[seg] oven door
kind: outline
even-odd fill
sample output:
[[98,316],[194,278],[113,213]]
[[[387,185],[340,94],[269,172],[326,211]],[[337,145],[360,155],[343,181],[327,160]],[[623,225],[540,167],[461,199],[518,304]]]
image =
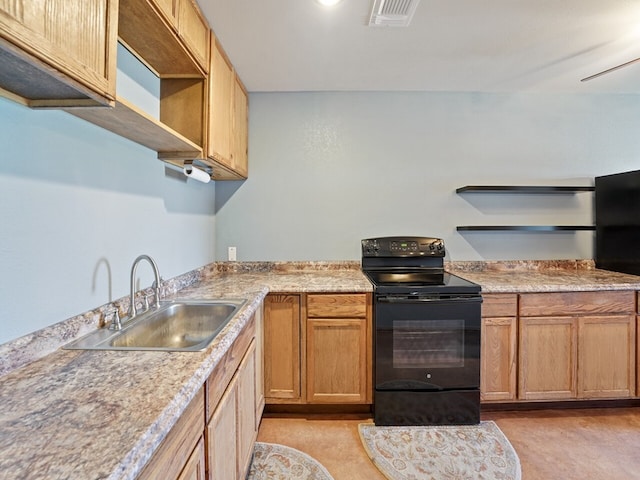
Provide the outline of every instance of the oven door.
[[447,294],[401,295],[377,294],[375,305],[375,368],[376,390],[439,391],[453,389],[478,389],[480,378],[480,334],[482,297],[478,294]]

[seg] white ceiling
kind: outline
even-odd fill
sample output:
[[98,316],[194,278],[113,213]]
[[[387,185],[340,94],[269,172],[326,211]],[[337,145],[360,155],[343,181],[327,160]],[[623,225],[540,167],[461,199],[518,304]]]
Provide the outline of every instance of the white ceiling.
[[592,93],[640,93],[640,62],[588,82],[580,82],[581,78],[622,63],[640,57],[640,0],[421,0],[410,27],[367,27],[373,0],[344,0],[331,10],[312,0],[197,0],[249,91],[447,91],[502,92],[530,91]]

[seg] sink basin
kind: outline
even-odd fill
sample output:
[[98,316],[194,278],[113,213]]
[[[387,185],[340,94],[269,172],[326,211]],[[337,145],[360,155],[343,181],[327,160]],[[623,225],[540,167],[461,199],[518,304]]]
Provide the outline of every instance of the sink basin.
[[150,350],[173,351],[201,351],[207,348],[217,335],[228,323],[246,300],[230,299],[220,300],[184,300],[161,304],[160,309],[153,309],[138,315],[130,322],[125,323],[121,331],[114,331],[104,328],[89,334],[63,347],[68,349],[111,350]]

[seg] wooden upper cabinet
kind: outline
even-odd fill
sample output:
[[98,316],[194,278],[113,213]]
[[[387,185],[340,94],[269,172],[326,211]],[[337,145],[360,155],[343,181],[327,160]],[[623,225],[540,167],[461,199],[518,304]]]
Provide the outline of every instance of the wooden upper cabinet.
[[178,6],[177,10],[178,16],[178,22],[177,29],[179,35],[187,45],[192,55],[205,72],[208,72],[210,60],[210,30],[207,22],[197,5],[193,0],[178,0]]
[[115,95],[118,0],[86,0],[80,1],[58,0],[39,1],[27,0],[0,0],[0,88],[3,95],[31,107],[47,107],[105,105],[113,105]]
[[212,34],[211,39],[211,64],[209,80],[209,120],[207,152],[209,157],[229,167],[233,166],[230,161],[232,146],[231,138],[232,124],[232,112],[233,74],[233,66],[224,52],[218,40]]
[[158,11],[162,14],[169,25],[185,43],[189,51],[205,72],[209,70],[209,27],[207,22],[200,10],[196,2],[192,0],[151,0]]
[[236,73],[234,76],[234,92],[233,115],[233,126],[234,140],[232,157],[233,161],[233,168],[241,177],[246,178],[248,175],[248,114],[249,108],[247,91]]
[[156,6],[169,22],[173,26],[177,29],[177,15],[176,6],[177,0],[155,0],[154,2]]
[[[179,33],[179,4],[175,5],[169,3],[165,0],[135,0],[120,0],[118,23],[118,34],[121,42],[131,51],[152,71],[161,78],[204,78],[207,72],[208,62],[203,64],[197,60],[200,55],[193,52],[190,43],[185,41]],[[170,16],[169,8],[174,15]],[[206,33],[208,37],[208,26]]]
[[248,170],[247,157],[248,119],[248,98],[247,93],[232,64],[226,55],[219,41],[211,34],[211,67],[209,73],[209,109],[208,120],[207,157],[214,162],[214,179],[243,179],[247,177]]

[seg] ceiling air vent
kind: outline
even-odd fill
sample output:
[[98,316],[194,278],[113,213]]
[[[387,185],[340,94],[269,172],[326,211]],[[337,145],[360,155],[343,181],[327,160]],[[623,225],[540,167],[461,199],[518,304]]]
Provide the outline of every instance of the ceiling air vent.
[[369,21],[369,26],[387,26],[404,27],[408,26],[414,14],[420,0],[375,0]]

